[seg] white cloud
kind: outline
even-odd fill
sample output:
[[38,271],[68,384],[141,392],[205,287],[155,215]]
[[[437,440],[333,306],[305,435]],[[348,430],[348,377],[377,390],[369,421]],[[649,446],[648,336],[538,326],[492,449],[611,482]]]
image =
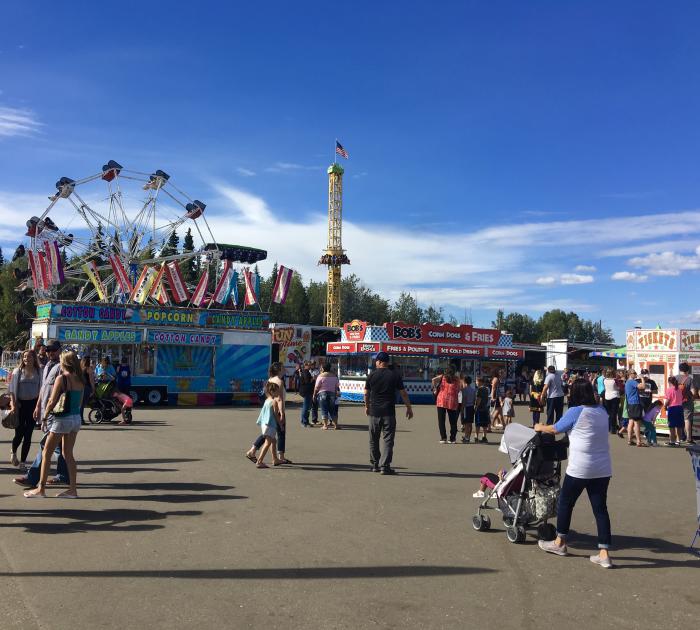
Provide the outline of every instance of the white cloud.
[[685,252],[694,251],[700,244],[700,239],[696,238],[694,239],[680,239],[661,241],[655,239],[648,242],[639,243],[624,247],[618,246],[596,252],[599,257],[619,257],[634,256],[643,254],[656,253],[662,251],[668,251]]
[[535,281],[536,284],[543,286],[553,286],[557,284],[566,285],[588,284],[594,282],[594,277],[591,275],[587,275],[571,273],[564,273],[557,276],[553,275],[549,275],[538,277]]
[[590,265],[578,265],[574,268],[576,272],[591,273],[596,271],[598,269],[594,266]]
[[31,135],[39,131],[42,124],[38,120],[33,112],[29,110],[6,107],[0,107],[0,137],[25,136]]
[[563,285],[589,284],[594,282],[594,278],[592,275],[588,275],[571,273],[562,274],[560,280]]
[[653,253],[646,256],[634,257],[628,263],[632,266],[643,268],[651,275],[660,276],[679,276],[683,271],[700,270],[700,247],[697,247],[694,255],[687,256],[671,251],[666,251],[659,253]]
[[245,168],[241,167],[237,167],[236,171],[241,175],[245,177],[251,177],[256,176],[256,172],[252,170]]
[[645,282],[649,277],[645,274],[638,274],[634,272],[624,271],[620,271],[612,274],[610,279],[617,281]]

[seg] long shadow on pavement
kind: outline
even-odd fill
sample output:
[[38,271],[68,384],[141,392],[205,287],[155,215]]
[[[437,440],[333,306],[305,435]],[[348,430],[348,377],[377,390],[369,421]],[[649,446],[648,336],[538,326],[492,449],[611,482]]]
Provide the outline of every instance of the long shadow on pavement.
[[[162,524],[146,524],[152,521],[159,521],[171,516],[200,516],[202,511],[184,511],[160,512],[153,510],[129,509],[99,509],[95,510],[73,509],[23,509],[9,510],[0,510],[0,515],[6,521],[0,524],[0,528],[22,528],[29,533],[44,534],[77,533],[93,531],[128,532],[150,531],[164,528]],[[22,517],[71,519],[71,522],[47,523],[33,521],[27,522],[6,522],[12,518]],[[45,499],[31,499],[36,503]]]
[[142,495],[120,495],[100,496],[88,495],[89,500],[108,500],[146,502],[167,503],[191,503],[219,501],[241,499],[247,499],[247,496],[237,495],[214,494],[192,493],[183,494],[163,493],[164,494]]
[[[364,465],[335,463],[323,463],[313,462],[307,463],[301,462],[297,462],[287,469],[300,469],[310,471],[333,472],[360,472],[368,475],[371,473],[369,464]],[[394,467],[398,474],[397,476],[408,477],[408,476],[425,477],[467,478],[480,478],[482,474],[473,474],[433,471],[429,472],[417,471],[409,471],[400,467]]]
[[[617,568],[631,569],[668,568],[696,565],[700,564],[700,558],[691,555],[688,550],[688,546],[667,541],[663,539],[613,534],[614,548],[611,552],[613,561]],[[593,551],[597,551],[597,538],[591,535],[578,533],[572,530],[569,537],[570,544],[573,544],[574,548],[581,547],[589,548]],[[629,551],[640,550],[654,554],[662,554],[682,556],[685,559],[673,560],[665,558],[626,555]],[[572,553],[570,548],[569,555],[573,556],[586,557],[591,554],[582,554]]]
[[233,490],[235,486],[219,485],[206,483],[190,482],[149,482],[147,483],[81,483],[80,488],[118,489],[131,490],[155,491],[159,490],[200,492]]
[[116,459],[110,460],[106,459],[102,460],[79,460],[77,465],[88,465],[92,464],[99,465],[111,465],[144,464],[159,464],[184,463],[201,461],[201,459],[185,458],[154,458],[152,459]]
[[263,569],[259,568],[243,569],[156,570],[50,571],[0,572],[0,577],[26,577],[135,578],[161,578],[251,580],[265,580],[296,579],[307,580],[330,579],[373,579],[429,577],[438,576],[483,574],[498,572],[493,569],[476,567],[442,566],[428,565],[426,566],[389,566],[343,567],[279,568]]

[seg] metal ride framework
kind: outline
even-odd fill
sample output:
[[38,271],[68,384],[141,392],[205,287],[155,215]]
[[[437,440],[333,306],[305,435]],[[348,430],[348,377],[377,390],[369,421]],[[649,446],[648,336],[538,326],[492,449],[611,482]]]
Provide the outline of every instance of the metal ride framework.
[[327,171],[329,178],[328,201],[328,241],[327,248],[318,263],[328,267],[325,319],[326,326],[337,327],[341,325],[341,267],[345,264],[351,264],[342,246],[342,211],[343,179],[344,169],[336,162],[329,167]]
[[[100,297],[83,266],[89,261],[98,261],[94,269],[100,273],[106,296],[99,301],[110,303],[122,303],[130,301],[130,296],[124,293],[108,260],[111,255],[117,257],[128,272],[133,286],[141,267],[169,262],[199,258],[204,270],[224,256],[204,216],[205,203],[190,197],[173,185],[168,174],[159,169],[150,174],[125,169],[111,159],[99,173],[78,180],[62,177],[56,184],[56,193],[49,197],[50,203],[40,217],[32,217],[27,223],[32,253],[44,252],[47,243],[56,242],[61,252],[65,281],[81,283],[77,301],[90,302]],[[173,233],[184,224],[191,221],[201,241],[201,247],[190,252],[160,256]],[[35,301],[52,299],[57,296],[58,282],[45,287],[33,286],[31,275],[27,275],[26,283],[17,288],[32,288]],[[68,227],[61,229],[47,215],[52,211],[59,212]],[[82,188],[100,180],[106,184],[107,192]],[[164,196],[175,204],[175,208],[159,202]],[[124,192],[130,186],[140,191],[133,196]],[[61,206],[70,205],[75,212],[65,212]],[[80,225],[73,226],[74,219],[79,217]],[[215,274],[219,265],[213,264]]]

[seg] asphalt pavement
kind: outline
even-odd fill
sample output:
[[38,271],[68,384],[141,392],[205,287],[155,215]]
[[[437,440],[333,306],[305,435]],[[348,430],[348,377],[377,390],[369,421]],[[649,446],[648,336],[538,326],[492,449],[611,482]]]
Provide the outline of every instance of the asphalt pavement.
[[[434,407],[417,407],[413,421],[399,420],[394,463],[398,476],[384,476],[369,472],[366,421],[360,406],[342,406],[340,431],[300,428],[297,407],[290,409],[287,454],[295,465],[259,470],[242,455],[256,434],[257,408],[136,408],[133,426],[99,425],[81,430],[77,443],[80,500],[23,499],[21,489],[10,481],[17,471],[8,464],[0,464],[0,625],[3,629],[220,628],[362,629],[595,627],[600,628],[696,628],[700,601],[700,560],[687,552],[696,524],[695,491],[688,454],[680,448],[635,449],[612,437],[614,472],[609,498],[616,568],[606,571],[588,561],[596,546],[594,519],[585,495],[574,512],[569,558],[541,553],[532,534],[523,544],[508,543],[500,518],[492,515],[492,531],[476,533],[471,526],[479,477],[508,463],[497,450],[498,434],[489,444],[439,445]],[[2,450],[9,456],[10,431],[1,429]],[[517,420],[527,422],[527,408],[517,406]]]

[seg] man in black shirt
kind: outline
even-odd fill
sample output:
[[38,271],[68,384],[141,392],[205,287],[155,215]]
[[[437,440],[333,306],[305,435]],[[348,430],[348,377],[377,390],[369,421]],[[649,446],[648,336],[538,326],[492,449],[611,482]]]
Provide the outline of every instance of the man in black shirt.
[[[397,474],[390,466],[392,459],[396,425],[395,403],[397,390],[406,406],[406,418],[410,420],[413,416],[411,404],[400,375],[389,367],[389,355],[385,352],[379,352],[375,358],[376,369],[370,374],[366,381],[364,393],[365,410],[369,418],[370,461],[373,471],[389,475]],[[383,432],[384,454],[380,452],[379,440]]]

